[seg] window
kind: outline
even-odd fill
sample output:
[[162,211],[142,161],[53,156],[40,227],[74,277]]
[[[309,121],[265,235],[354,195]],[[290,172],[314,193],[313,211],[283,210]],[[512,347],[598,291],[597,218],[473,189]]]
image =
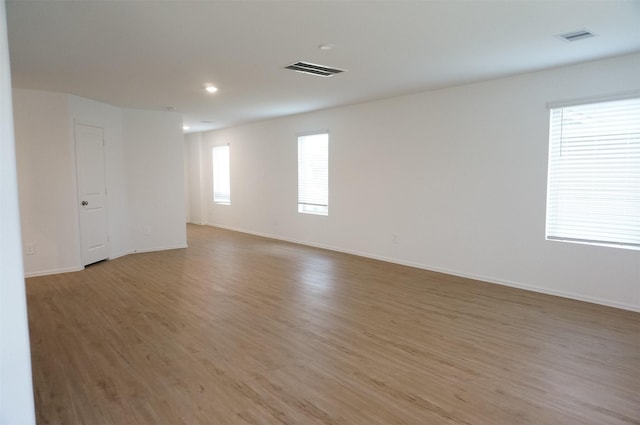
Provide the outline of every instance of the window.
[[640,98],[634,98],[570,106],[552,107],[551,112],[546,235],[547,239],[587,243],[633,249],[640,249]]
[[328,148],[329,138],[328,133],[307,135],[298,137],[298,212],[323,215],[328,215]]
[[212,151],[213,163],[213,200],[215,204],[219,204],[230,205],[230,163],[229,146],[215,146]]

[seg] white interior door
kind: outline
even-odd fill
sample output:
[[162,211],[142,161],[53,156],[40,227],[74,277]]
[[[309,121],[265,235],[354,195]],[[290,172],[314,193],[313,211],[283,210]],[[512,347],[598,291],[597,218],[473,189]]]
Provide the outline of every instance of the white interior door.
[[109,258],[108,229],[106,198],[106,187],[104,145],[104,133],[102,128],[83,124],[75,124],[75,131],[77,177],[78,181],[79,208],[81,243],[83,264],[87,265]]

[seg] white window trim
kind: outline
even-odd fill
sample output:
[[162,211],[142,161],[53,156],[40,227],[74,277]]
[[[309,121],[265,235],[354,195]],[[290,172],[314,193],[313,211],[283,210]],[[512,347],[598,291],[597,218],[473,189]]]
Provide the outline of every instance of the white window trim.
[[[221,145],[212,147],[212,189],[213,203],[217,205],[230,205],[231,203],[230,163],[230,145]],[[219,152],[226,148],[227,161],[226,165],[222,164],[222,170],[220,164],[216,165],[217,160],[216,157],[216,149]],[[220,174],[225,172],[226,169],[226,175]],[[220,187],[221,183],[224,187]]]
[[[640,184],[635,176],[640,175],[640,149],[637,136],[640,132],[640,120],[616,121],[598,110],[589,110],[598,104],[626,100],[640,99],[640,90],[606,96],[561,102],[550,103],[549,165],[548,169],[546,239],[560,241],[639,250],[640,246],[640,196]],[[592,114],[578,116],[601,120],[606,119],[606,124],[621,126],[624,131],[630,131],[631,137],[624,137],[624,133],[614,133],[615,128],[604,134],[589,134],[595,129],[585,120],[576,122],[565,116],[567,112],[577,114]],[[568,152],[572,155],[563,159],[563,152]],[[616,173],[610,173],[611,166],[615,167]]]
[[[309,214],[324,216],[328,216],[329,200],[329,131],[318,131],[316,132],[311,132],[298,134],[297,139],[297,146],[298,184],[297,188],[298,192],[298,213]],[[304,138],[314,136],[326,136],[327,149],[326,164],[326,194],[319,193],[314,194],[310,193],[303,193],[304,189],[301,185],[301,143]]]

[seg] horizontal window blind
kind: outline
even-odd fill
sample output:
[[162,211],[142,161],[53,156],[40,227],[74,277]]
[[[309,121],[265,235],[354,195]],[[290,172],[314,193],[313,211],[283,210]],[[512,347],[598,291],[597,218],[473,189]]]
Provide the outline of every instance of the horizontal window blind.
[[546,239],[554,239],[640,249],[640,98],[630,99],[561,107],[551,109]]
[[219,204],[230,205],[230,150],[228,145],[224,146],[217,146],[212,149],[213,159],[213,199],[214,203]]
[[328,133],[317,134],[302,136],[298,137],[298,212],[307,213],[324,215],[328,215],[328,143],[329,145]]

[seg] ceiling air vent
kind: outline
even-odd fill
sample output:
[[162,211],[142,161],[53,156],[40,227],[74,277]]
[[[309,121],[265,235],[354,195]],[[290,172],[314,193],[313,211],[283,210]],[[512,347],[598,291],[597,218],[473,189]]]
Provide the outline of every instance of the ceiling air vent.
[[560,35],[556,36],[567,41],[571,42],[587,38],[593,37],[596,35],[587,30],[578,30],[580,31],[575,31],[562,34],[558,34]]
[[332,68],[321,65],[309,63],[300,61],[290,65],[289,65],[284,68],[288,69],[303,73],[308,74],[325,77],[330,77],[334,75],[346,71],[340,69]]

